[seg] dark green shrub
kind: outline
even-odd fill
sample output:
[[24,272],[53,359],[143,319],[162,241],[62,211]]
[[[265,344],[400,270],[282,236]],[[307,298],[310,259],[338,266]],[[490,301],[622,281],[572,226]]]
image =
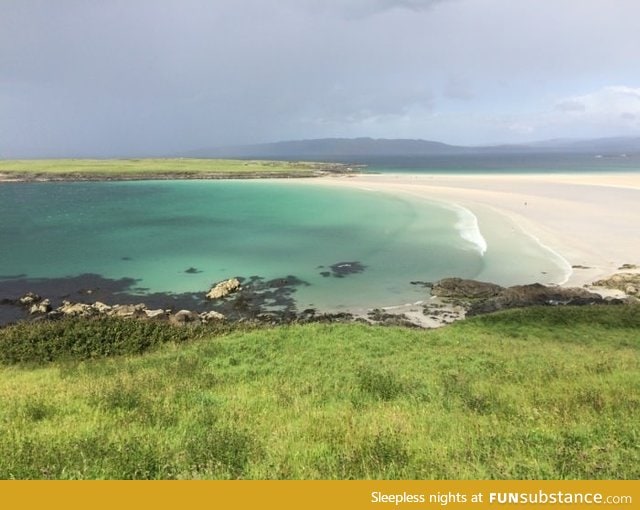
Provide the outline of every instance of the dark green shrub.
[[70,319],[57,321],[34,323],[22,323],[0,329],[0,363],[8,364],[23,363],[33,363],[37,364],[62,360],[82,360],[122,355],[132,355],[142,353],[167,342],[182,343],[201,336],[204,328],[178,327],[159,322],[112,318],[86,319]]

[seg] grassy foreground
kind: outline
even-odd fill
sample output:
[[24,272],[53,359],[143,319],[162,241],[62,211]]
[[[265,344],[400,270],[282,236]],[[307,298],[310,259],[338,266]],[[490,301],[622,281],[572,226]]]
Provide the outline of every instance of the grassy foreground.
[[[39,365],[14,364],[6,358],[0,372],[0,478],[387,478],[410,479],[524,478],[637,479],[640,475],[640,308],[613,307],[535,308],[476,318],[440,330],[424,331],[356,325],[299,325],[243,331],[193,332],[198,339],[190,340],[168,328],[162,345],[139,347],[140,333],[133,325],[123,336],[115,322],[91,331],[88,340],[97,337],[124,350],[98,352],[67,345],[68,359]],[[63,334],[41,325],[38,334],[27,339],[21,346],[27,353]],[[23,334],[18,328],[0,329],[0,349],[15,348]],[[152,347],[147,354],[79,361],[75,359],[143,350]]]
[[173,177],[180,178],[191,177],[278,176],[311,176],[317,171],[327,170],[340,165],[308,162],[208,159],[180,158],[170,158],[158,159],[148,158],[146,159],[106,159],[102,160],[84,159],[5,160],[0,160],[0,174],[5,174],[10,177],[26,179],[33,178],[53,179],[74,178],[132,178]]

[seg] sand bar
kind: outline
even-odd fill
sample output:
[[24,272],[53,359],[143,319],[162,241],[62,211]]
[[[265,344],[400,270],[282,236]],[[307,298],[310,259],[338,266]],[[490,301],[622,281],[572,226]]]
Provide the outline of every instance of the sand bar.
[[312,180],[327,185],[349,187],[448,202],[463,206],[477,215],[480,229],[487,228],[487,211],[500,214],[509,219],[515,227],[534,237],[542,244],[563,257],[568,263],[568,278],[561,283],[567,286],[581,286],[617,272],[623,264],[640,264],[640,172],[636,173],[568,174],[493,174],[471,175],[415,174],[364,174],[347,177],[326,177]]

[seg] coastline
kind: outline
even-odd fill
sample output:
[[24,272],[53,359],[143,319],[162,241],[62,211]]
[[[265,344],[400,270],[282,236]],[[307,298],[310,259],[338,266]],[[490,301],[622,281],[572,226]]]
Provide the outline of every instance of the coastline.
[[597,280],[614,274],[625,264],[640,264],[640,238],[637,234],[637,227],[640,223],[640,173],[604,174],[485,174],[481,175],[405,174],[362,174],[346,177],[322,177],[314,180],[314,184],[357,188],[361,190],[391,193],[463,207],[473,213],[478,220],[480,233],[488,228],[491,214],[499,214],[552,253],[566,261],[570,272],[565,280],[555,283],[566,287],[587,286]]
[[176,180],[229,180],[236,179],[241,180],[264,179],[308,179],[321,177],[341,172],[337,170],[310,170],[308,174],[302,175],[298,172],[255,172],[243,173],[229,172],[203,173],[175,172],[152,174],[141,173],[112,175],[100,174],[49,174],[27,173],[0,173],[0,184],[7,183],[35,183],[58,182],[108,182],[131,181],[142,181],[155,180],[159,181]]
[[[618,273],[623,266],[629,264],[640,266],[640,256],[634,257],[640,250],[640,236],[634,236],[634,226],[640,224],[640,174],[500,174],[464,175],[422,174],[330,174],[311,179],[289,176],[283,181],[316,186],[334,186],[395,195],[437,204],[458,212],[460,220],[457,226],[460,236],[476,246],[482,255],[497,237],[501,241],[526,235],[547,251],[565,270],[565,276],[551,283],[563,287],[587,287],[605,297],[621,297],[621,291],[591,287],[594,281]],[[424,300],[410,303],[398,303],[376,309],[363,306],[335,309],[318,309],[320,313],[345,313],[366,321],[377,309],[385,314],[404,315],[410,323],[431,329],[465,317],[465,309],[426,294]],[[261,175],[260,177],[284,182],[271,176]],[[68,175],[63,180],[80,180]],[[631,268],[631,272],[640,273],[640,268]],[[194,178],[203,179],[208,178],[201,174]],[[172,174],[170,178],[176,179],[178,174]],[[216,174],[215,179],[226,178]],[[241,178],[253,178],[245,174]]]

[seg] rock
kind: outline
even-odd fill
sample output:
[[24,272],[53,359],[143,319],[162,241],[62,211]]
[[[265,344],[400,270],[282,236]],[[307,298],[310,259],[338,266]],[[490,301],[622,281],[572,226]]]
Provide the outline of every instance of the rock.
[[[343,278],[348,275],[361,273],[366,269],[365,265],[358,261],[350,261],[346,262],[339,262],[334,264],[330,266],[332,276],[338,278]],[[324,276],[323,271],[322,275]]]
[[24,306],[30,306],[36,303],[41,301],[41,297],[38,295],[34,293],[30,292],[28,292],[17,301]]
[[199,316],[197,313],[187,310],[181,310],[172,315],[169,318],[169,323],[176,325],[184,325],[190,323],[199,321]]
[[[317,314],[313,316],[313,322],[322,323],[339,323],[352,322],[356,320],[352,314],[347,312],[338,312],[336,313],[327,313]],[[366,319],[364,322],[366,323]]]
[[91,305],[83,303],[72,303],[68,301],[63,301],[62,305],[57,310],[66,316],[74,316],[87,317],[93,315],[94,311]]
[[55,310],[53,310],[47,313],[47,319],[54,320],[60,319],[65,315],[57,309]]
[[489,313],[505,309],[545,305],[582,305],[607,303],[602,297],[583,288],[567,288],[555,286],[548,286],[537,283],[526,285],[519,285],[506,288],[491,283],[455,278],[447,278],[435,283],[432,289],[432,295],[443,298],[459,300],[459,304],[467,309],[467,316]]
[[205,312],[201,312],[199,316],[200,320],[204,323],[206,323],[214,321],[223,321],[227,318],[224,315],[218,312],[214,311],[209,311]]
[[600,304],[605,302],[601,296],[581,288],[567,288],[548,286],[537,283],[535,284],[514,286],[503,290],[496,296],[473,303],[469,306],[468,316],[494,312],[500,310],[540,305],[581,305]]
[[121,317],[125,318],[130,317],[140,317],[144,316],[144,310],[146,309],[146,305],[142,304],[138,304],[134,305],[114,305],[110,310],[109,314],[117,317]]
[[218,283],[213,287],[210,290],[206,295],[206,298],[211,300],[223,298],[236,291],[240,289],[240,281],[236,278],[232,278]]
[[410,321],[406,314],[395,314],[389,313],[382,309],[374,309],[369,311],[367,315],[368,319],[372,322],[380,325],[389,326],[418,327],[417,325]]
[[629,295],[634,295],[638,294],[638,290],[640,287],[640,273],[618,273],[608,278],[596,281],[592,285],[594,286],[620,290]]
[[29,313],[33,315],[34,314],[48,314],[51,310],[51,304],[49,299],[45,299],[40,302],[33,304],[30,308]]
[[112,307],[101,302],[97,301],[92,306],[94,310],[101,314],[105,314],[111,311]]
[[491,283],[458,278],[445,278],[433,284],[431,294],[438,297],[474,299],[487,298],[496,296],[505,289],[498,285]]
[[152,310],[145,309],[144,312],[145,316],[149,319],[158,319],[163,318],[166,316],[166,312],[162,309],[158,309]]

